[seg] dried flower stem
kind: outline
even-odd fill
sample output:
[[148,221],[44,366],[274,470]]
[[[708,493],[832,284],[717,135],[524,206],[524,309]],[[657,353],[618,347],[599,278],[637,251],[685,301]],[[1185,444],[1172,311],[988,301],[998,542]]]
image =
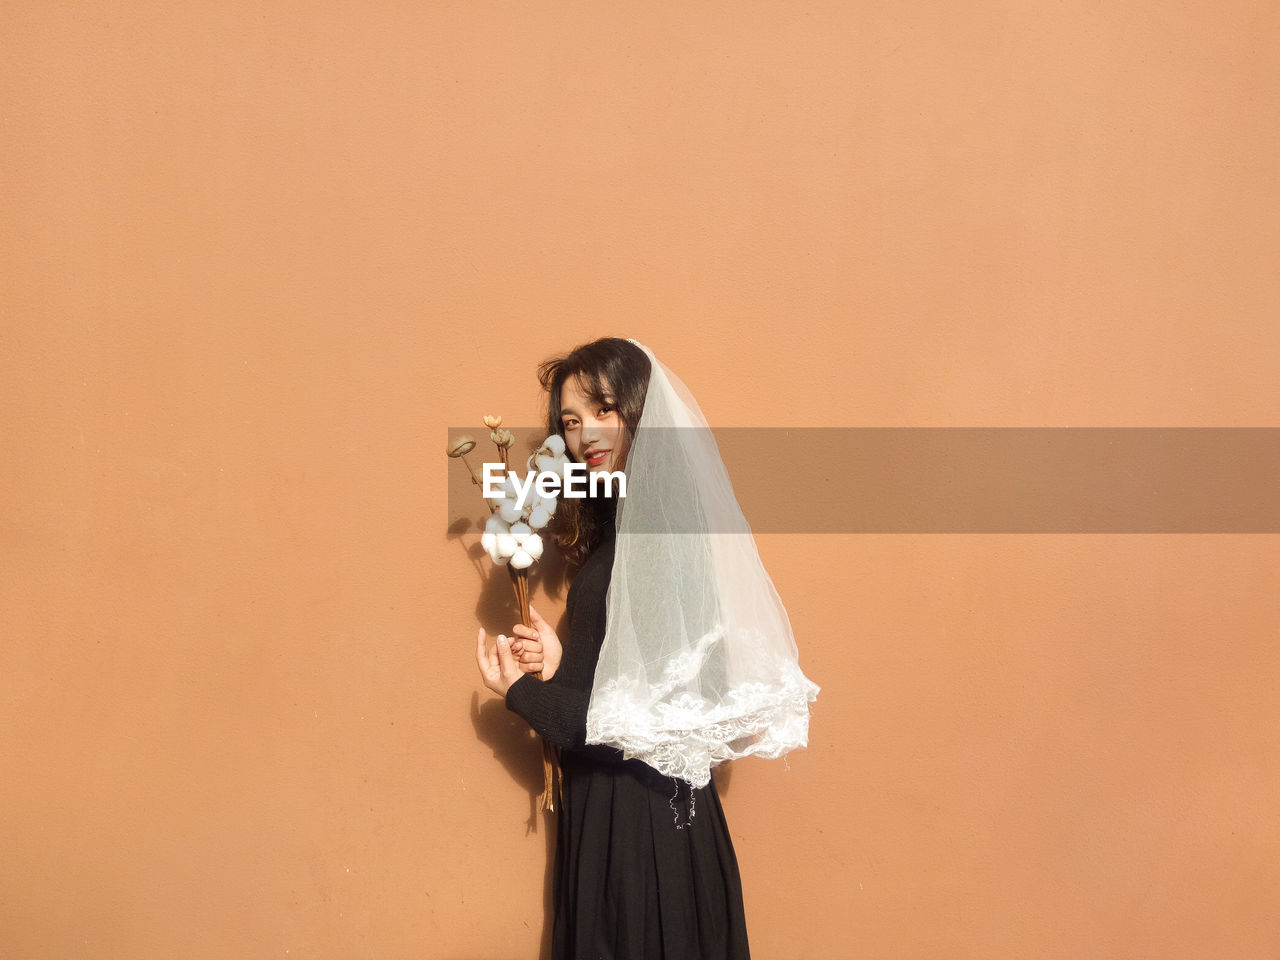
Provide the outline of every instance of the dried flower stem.
[[529,608],[528,580],[527,569],[515,569],[508,566],[513,580],[518,604],[520,609],[521,621],[525,626],[532,626]]

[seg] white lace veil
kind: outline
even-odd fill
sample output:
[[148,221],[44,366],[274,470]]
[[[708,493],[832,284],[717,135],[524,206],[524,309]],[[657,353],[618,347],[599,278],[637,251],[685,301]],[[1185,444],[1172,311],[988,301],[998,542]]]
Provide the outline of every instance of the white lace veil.
[[666,774],[700,788],[708,783],[712,764],[749,755],[777,757],[808,742],[809,704],[820,689],[802,674],[788,615],[758,555],[753,536],[737,502],[711,430],[687,387],[644,346],[631,340],[649,356],[652,366],[643,412],[625,462],[626,496],[617,503],[615,554],[606,605],[606,629],[588,710],[586,742],[610,745]]

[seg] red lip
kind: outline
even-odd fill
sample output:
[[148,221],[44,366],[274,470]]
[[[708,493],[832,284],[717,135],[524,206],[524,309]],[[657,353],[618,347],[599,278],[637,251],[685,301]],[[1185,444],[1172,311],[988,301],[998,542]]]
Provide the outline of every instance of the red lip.
[[604,450],[597,450],[584,454],[584,461],[589,464],[592,459],[599,457],[602,461],[604,455],[610,452],[607,448]]

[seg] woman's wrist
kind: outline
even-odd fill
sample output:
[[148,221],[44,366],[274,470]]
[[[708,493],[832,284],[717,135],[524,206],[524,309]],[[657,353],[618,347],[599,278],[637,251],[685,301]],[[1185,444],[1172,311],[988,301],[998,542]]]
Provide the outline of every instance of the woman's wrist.
[[526,680],[534,683],[538,682],[535,676],[531,674],[523,674],[510,684],[509,684],[503,696],[506,704],[509,709],[517,710],[515,704],[519,702],[523,696],[523,689],[522,685]]

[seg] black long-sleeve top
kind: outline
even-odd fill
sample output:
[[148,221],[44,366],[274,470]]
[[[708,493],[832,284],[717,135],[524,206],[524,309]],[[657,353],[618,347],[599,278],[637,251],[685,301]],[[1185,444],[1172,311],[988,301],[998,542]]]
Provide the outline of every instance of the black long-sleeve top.
[[[525,719],[536,732],[554,745],[569,749],[584,749],[587,710],[606,624],[606,599],[614,558],[615,535],[613,521],[609,520],[602,526],[602,539],[586,560],[572,581],[566,601],[568,620],[568,638],[563,643],[562,661],[553,677],[545,682],[530,674],[524,675],[509,687],[505,698],[507,707]],[[592,746],[588,752],[620,758],[622,754],[614,749]]]

